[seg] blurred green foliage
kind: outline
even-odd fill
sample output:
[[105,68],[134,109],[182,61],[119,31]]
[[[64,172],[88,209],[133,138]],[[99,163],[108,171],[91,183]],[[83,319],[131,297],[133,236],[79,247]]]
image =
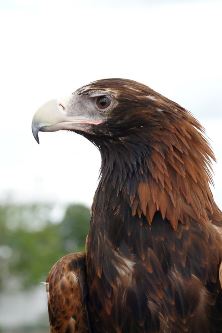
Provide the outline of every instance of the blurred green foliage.
[[55,218],[55,207],[51,205],[39,204],[25,204],[21,205],[9,204],[1,204],[0,209],[0,288],[7,288],[10,284],[16,285],[20,288],[25,288],[33,286],[46,279],[46,277],[51,267],[59,258],[68,253],[83,250],[85,245],[85,239],[89,228],[90,212],[88,208],[82,205],[77,204],[68,206],[64,209],[62,215],[60,210],[60,218]]
[[62,238],[63,250],[64,251],[70,252],[74,250],[84,250],[85,246],[85,242],[86,236],[88,232],[89,227],[90,213],[89,209],[87,207],[80,205],[72,205],[68,206],[65,212],[64,217],[60,226],[61,234]]

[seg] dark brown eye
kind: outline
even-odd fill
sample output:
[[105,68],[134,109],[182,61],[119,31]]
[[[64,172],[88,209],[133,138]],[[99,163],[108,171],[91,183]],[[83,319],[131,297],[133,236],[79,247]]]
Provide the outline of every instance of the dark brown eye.
[[109,107],[111,103],[111,97],[104,95],[105,96],[101,96],[97,97],[96,102],[97,107],[100,109],[105,109]]

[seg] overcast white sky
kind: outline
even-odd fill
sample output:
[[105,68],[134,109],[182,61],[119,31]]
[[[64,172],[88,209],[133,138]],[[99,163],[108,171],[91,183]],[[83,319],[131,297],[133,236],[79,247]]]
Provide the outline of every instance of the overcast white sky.
[[91,204],[99,173],[100,157],[95,147],[80,136],[70,133],[40,133],[41,144],[37,145],[32,136],[30,127],[33,113],[41,104],[50,99],[65,96],[82,85],[97,79],[109,77],[123,77],[141,81],[187,108],[203,123],[210,138],[218,161],[215,171],[215,191],[216,200],[222,208],[222,90],[222,1],[155,1],[143,0],[120,1],[22,0],[0,0],[0,38],[1,42],[0,65],[1,114],[0,129],[1,136],[0,145],[1,160],[0,169],[0,197],[4,198],[11,193],[17,201],[34,200],[45,200],[63,203],[76,201]]

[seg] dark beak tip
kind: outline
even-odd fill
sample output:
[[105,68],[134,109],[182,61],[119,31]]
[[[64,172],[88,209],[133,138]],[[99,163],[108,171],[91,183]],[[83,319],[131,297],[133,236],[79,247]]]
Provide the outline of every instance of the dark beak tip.
[[38,132],[39,134],[39,129],[36,127],[32,125],[32,133],[34,138],[38,144],[40,144],[39,137]]
[[40,144],[39,136],[37,132],[34,136],[34,133],[33,135],[37,143]]

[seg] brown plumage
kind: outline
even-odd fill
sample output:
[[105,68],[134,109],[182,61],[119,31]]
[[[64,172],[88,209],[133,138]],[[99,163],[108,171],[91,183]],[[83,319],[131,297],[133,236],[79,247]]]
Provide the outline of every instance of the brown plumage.
[[73,95],[63,111],[58,108],[53,122],[43,109],[39,110],[33,119],[33,134],[38,140],[38,131],[52,131],[60,129],[68,129],[83,135],[97,146],[101,153],[102,160],[100,181],[94,199],[86,255],[86,276],[89,293],[87,304],[94,333],[137,333],[222,332],[222,311],[221,274],[222,244],[221,240],[222,214],[214,201],[210,186],[212,182],[211,165],[214,155],[205,138],[203,128],[195,118],[185,109],[146,86],[134,81],[119,79],[108,79],[95,82],[78,90]]
[[87,311],[85,301],[87,290],[86,284],[85,261],[85,253],[72,253],[60,259],[52,268],[47,278],[46,282],[48,298],[48,307],[50,326],[50,333],[90,333],[88,325]]

